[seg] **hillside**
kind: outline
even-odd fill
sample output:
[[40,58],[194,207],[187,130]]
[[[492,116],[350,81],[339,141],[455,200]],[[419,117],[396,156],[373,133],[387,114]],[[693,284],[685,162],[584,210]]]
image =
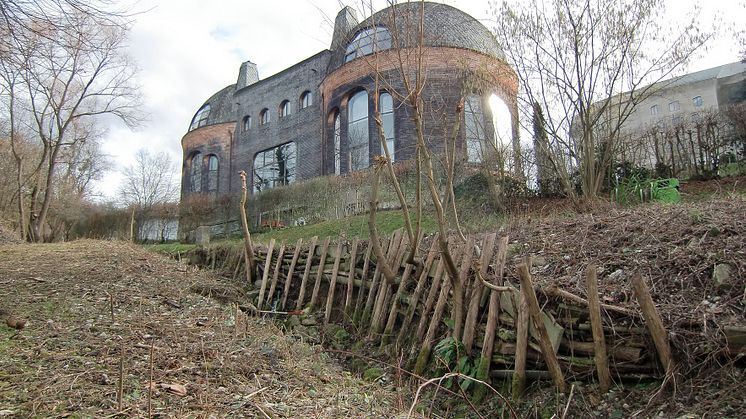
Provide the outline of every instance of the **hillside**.
[[[320,349],[286,335],[272,323],[246,317],[222,302],[240,300],[243,292],[211,275],[128,244],[85,240],[62,244],[38,245],[0,245],[0,401],[0,416],[39,417],[89,416],[102,417],[116,415],[121,361],[124,417],[148,416],[148,387],[152,383],[152,414],[168,417],[262,417],[265,413],[271,417],[393,417],[397,398],[393,392],[352,377]],[[18,333],[4,323],[8,316],[26,321],[25,328]],[[202,297],[189,290],[195,284],[217,298]],[[152,380],[150,350],[153,345]]]

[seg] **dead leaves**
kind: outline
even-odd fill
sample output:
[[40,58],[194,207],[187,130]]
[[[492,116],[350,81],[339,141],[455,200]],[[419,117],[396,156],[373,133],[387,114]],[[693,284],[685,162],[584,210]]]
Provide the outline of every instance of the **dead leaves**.
[[151,383],[151,390],[164,390],[168,393],[176,395],[180,397],[183,397],[187,395],[187,390],[185,386],[177,383]]

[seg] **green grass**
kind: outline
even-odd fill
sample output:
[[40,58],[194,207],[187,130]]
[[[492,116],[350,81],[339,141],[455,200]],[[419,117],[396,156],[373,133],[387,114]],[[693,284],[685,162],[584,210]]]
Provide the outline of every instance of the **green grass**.
[[[367,239],[369,235],[368,221],[369,215],[365,214],[336,220],[331,220],[311,225],[285,228],[277,230],[272,230],[260,233],[252,234],[252,239],[259,242],[267,242],[272,239],[290,242],[296,241],[300,238],[306,239],[314,236],[323,237],[336,237],[343,234],[350,238],[356,236],[362,239]],[[400,211],[380,211],[377,215],[377,224],[379,235],[388,236],[397,229],[404,227],[403,219]],[[437,229],[437,224],[433,218],[427,215],[423,215],[422,227],[425,233],[434,233]]]

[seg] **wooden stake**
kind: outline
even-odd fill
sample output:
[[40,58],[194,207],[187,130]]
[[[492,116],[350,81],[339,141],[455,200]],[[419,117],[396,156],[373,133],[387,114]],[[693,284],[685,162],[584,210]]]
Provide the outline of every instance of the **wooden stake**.
[[269,276],[269,272],[271,267],[271,264],[273,249],[275,243],[275,239],[271,239],[268,247],[266,257],[263,274],[257,305],[257,309],[262,309],[262,306]]
[[[416,338],[418,341],[422,340],[427,326],[428,315],[435,303],[435,299],[439,295],[439,291],[441,287],[441,280],[443,279],[445,268],[444,260],[440,259],[439,260],[426,301],[420,314],[420,319],[416,333]],[[452,255],[454,259],[458,258],[457,254]],[[460,248],[457,248],[456,252],[460,252]]]
[[299,238],[295,246],[295,249],[288,271],[285,281],[285,283],[281,306],[282,310],[285,310],[288,296],[291,285],[295,267],[301,251],[303,240],[302,238]]
[[[516,344],[515,365],[511,388],[513,398],[517,400],[521,398],[525,389],[526,377],[526,366],[529,329],[530,325],[529,320],[529,310],[526,299],[523,291],[518,294],[518,301],[515,302],[516,310]],[[524,290],[522,284],[520,289]]]
[[436,332],[444,312],[451,286],[451,281],[446,277],[444,277],[437,303],[435,307],[434,312],[428,327],[427,333],[423,342],[419,353],[417,359],[414,370],[414,374],[420,374],[424,371],[429,359]]
[[356,264],[357,250],[359,243],[359,237],[354,237],[350,253],[348,271],[348,277],[349,281],[347,285],[345,301],[344,308],[347,318],[349,318],[353,298],[354,284],[356,269]]
[[306,264],[301,283],[298,300],[296,304],[296,310],[301,310],[303,304],[307,282],[311,268],[313,259],[315,254],[315,249],[318,238],[317,236],[312,237],[308,252],[308,256],[306,260]]
[[464,307],[464,297],[469,271],[472,265],[472,256],[474,252],[474,246],[475,238],[469,235],[465,246],[459,272],[459,276],[452,285],[453,293],[453,299],[451,316],[454,326],[452,336],[457,339],[461,338],[462,334]]
[[[375,303],[370,331],[370,336],[378,335],[381,331],[383,327],[384,308],[386,299],[390,291],[391,285],[383,274],[381,276],[381,285]],[[398,275],[401,262],[404,256],[401,249],[406,247],[408,241],[407,236],[400,233],[399,239],[394,241],[399,243],[391,248],[387,259],[395,275]]]
[[[500,297],[499,292],[495,290],[489,290],[489,302],[486,327],[482,348],[479,367],[476,378],[485,381],[489,380],[489,374],[494,346],[495,337],[499,316],[500,309],[499,305]],[[494,284],[498,286],[503,286],[503,275],[508,243],[508,236],[503,236],[498,243],[498,248],[495,263],[495,277]],[[485,386],[478,386],[476,392],[475,396],[479,401],[486,395],[487,389]],[[492,241],[494,245],[494,237]]]
[[317,303],[320,286],[323,273],[326,263],[326,258],[330,241],[330,237],[326,237],[323,243],[321,248],[321,252],[318,269],[310,303],[311,307],[315,307]]
[[[481,281],[476,279],[471,288],[471,292],[469,296],[468,308],[464,328],[462,342],[467,353],[471,353],[473,343],[474,339],[479,308],[484,287]],[[496,233],[485,234],[483,241],[482,252],[479,264],[479,275],[485,278],[494,249],[494,245],[496,238]]]
[[433,263],[438,252],[437,250],[438,244],[438,235],[436,234],[433,238],[427,257],[420,272],[418,272],[417,285],[410,299],[406,314],[397,337],[397,346],[401,347],[403,340],[407,335],[411,336],[411,331],[408,330],[412,321],[422,293],[423,292]]
[[541,311],[534,291],[530,273],[528,267],[528,263],[524,262],[517,266],[521,284],[522,293],[527,303],[530,315],[533,322],[534,328],[539,336],[539,342],[541,350],[547,364],[548,369],[558,391],[562,393],[566,392],[566,385],[563,374],[548,335],[541,315]]
[[673,372],[675,365],[671,352],[668,336],[663,324],[662,320],[655,306],[647,286],[640,274],[636,274],[632,279],[632,283],[636,297],[640,305],[645,322],[649,330],[657,351],[660,360],[665,370],[666,376],[670,377]]
[[597,282],[596,265],[589,265],[586,270],[586,282],[588,298],[588,303],[594,343],[595,361],[601,392],[606,393],[609,389],[611,385],[611,380],[607,355],[605,339],[603,331]]
[[[336,251],[336,255],[331,278],[327,295],[325,313],[324,324],[328,325],[332,309],[332,306],[337,278],[341,259],[342,249],[342,240],[338,238],[338,243]],[[352,289],[353,281],[348,281],[348,288]]]
[[154,339],[151,337],[151,341],[149,357],[149,374],[148,397],[148,417],[152,419],[152,393],[154,385]]
[[279,277],[280,270],[281,271],[286,244],[284,240],[283,240],[277,255],[277,260],[274,271],[270,288],[267,298],[268,304],[272,305],[273,296],[274,296]]
[[[369,289],[364,310],[362,316],[361,320],[364,325],[369,321],[376,295],[381,275],[380,265],[377,260],[376,267],[374,271],[370,289]],[[388,249],[386,251],[387,254],[393,244],[394,240],[388,240],[384,239],[384,243],[382,248]]]
[[372,247],[369,243],[365,254],[364,261],[363,270],[361,274],[361,285],[359,289],[358,294],[357,300],[355,305],[355,309],[353,321],[356,325],[360,321],[362,314],[363,304],[363,300],[365,296],[365,292],[366,288],[370,288],[371,284],[366,284],[368,271],[370,262],[370,258],[372,251]]

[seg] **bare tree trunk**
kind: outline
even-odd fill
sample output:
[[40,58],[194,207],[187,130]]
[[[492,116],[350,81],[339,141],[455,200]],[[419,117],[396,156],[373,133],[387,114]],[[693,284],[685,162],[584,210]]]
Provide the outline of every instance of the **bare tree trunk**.
[[254,265],[255,267],[253,246],[248,226],[248,220],[245,207],[247,199],[247,176],[245,171],[240,171],[239,174],[242,184],[242,197],[240,203],[240,209],[244,240],[244,246],[246,265],[246,279],[249,286],[253,286],[253,279]]

